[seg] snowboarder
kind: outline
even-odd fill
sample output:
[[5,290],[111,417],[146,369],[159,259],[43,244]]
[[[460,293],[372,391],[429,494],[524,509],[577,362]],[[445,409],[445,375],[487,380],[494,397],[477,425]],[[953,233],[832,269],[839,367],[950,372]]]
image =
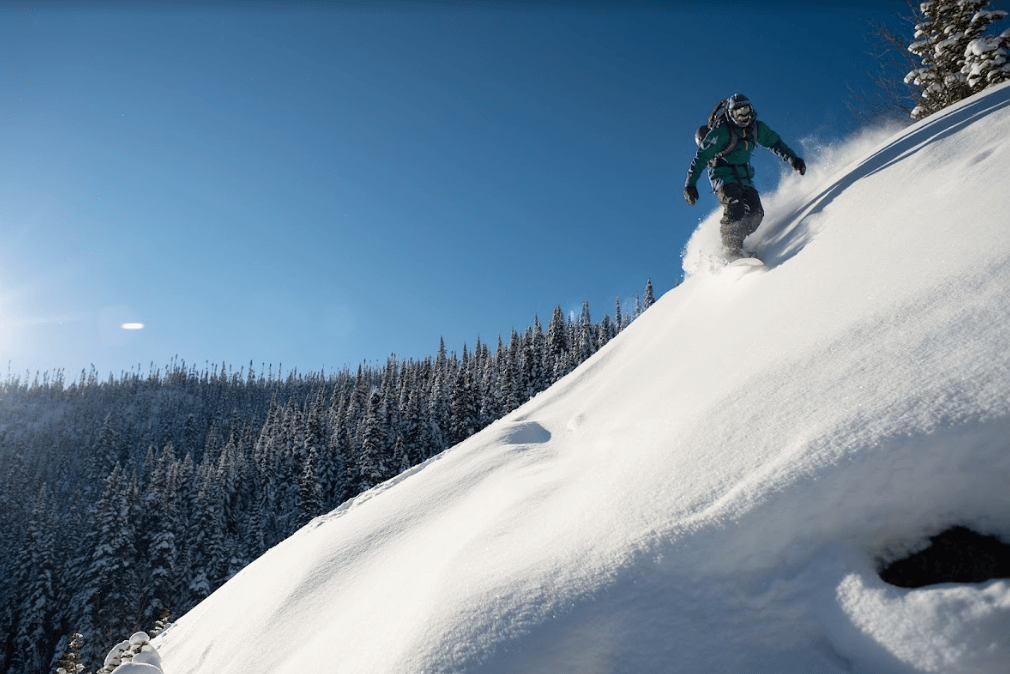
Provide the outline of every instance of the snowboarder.
[[754,171],[748,162],[757,143],[764,146],[790,164],[793,169],[803,175],[806,169],[805,163],[766,124],[757,120],[756,113],[749,100],[741,94],[736,94],[716,105],[709,118],[709,125],[700,127],[695,135],[699,148],[689,170],[684,195],[687,204],[694,205],[699,197],[696,185],[705,166],[708,166],[709,178],[712,188],[724,210],[721,222],[721,235],[730,260],[749,255],[743,251],[743,240],[759,227],[764,214],[759,195],[752,182]]

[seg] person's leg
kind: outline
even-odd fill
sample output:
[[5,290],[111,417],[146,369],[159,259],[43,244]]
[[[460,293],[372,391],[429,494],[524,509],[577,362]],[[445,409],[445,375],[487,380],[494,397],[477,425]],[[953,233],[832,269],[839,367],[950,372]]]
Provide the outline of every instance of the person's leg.
[[743,241],[750,232],[744,230],[750,224],[744,221],[748,213],[748,205],[744,200],[744,190],[742,185],[735,183],[721,185],[716,191],[716,196],[724,208],[720,229],[723,243],[730,258],[739,257]]
[[741,220],[740,228],[744,235],[740,239],[742,247],[743,239],[757,230],[763,219],[764,213],[759,194],[757,190],[751,186],[742,186],[741,193],[741,201],[743,205],[744,214]]

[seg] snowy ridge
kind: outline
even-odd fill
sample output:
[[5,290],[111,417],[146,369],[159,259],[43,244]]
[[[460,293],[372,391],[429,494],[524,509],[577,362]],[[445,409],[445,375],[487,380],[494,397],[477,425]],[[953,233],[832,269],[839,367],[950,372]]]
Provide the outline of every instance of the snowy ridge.
[[749,243],[768,263],[767,269],[723,268],[718,262],[718,213],[704,221],[683,255],[687,279],[578,370],[509,416],[409,474],[317,520],[259,559],[156,640],[167,673],[296,672],[320,667],[339,672],[745,672],[1004,673],[1010,658],[1010,582],[903,589],[882,583],[875,564],[923,545],[927,536],[958,522],[1010,540],[1010,355],[1006,348],[1010,318],[1010,195],[998,187],[1010,168],[1010,87],[1004,86],[963,102],[851,157],[844,147],[765,199],[767,219]]

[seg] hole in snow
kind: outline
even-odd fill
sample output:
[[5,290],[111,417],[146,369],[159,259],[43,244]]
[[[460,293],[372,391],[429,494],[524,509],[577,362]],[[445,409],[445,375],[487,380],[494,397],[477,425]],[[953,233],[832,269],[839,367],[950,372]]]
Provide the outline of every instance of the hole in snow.
[[551,435],[549,431],[537,422],[518,422],[507,425],[503,428],[501,440],[509,444],[535,444],[546,443],[551,439]]
[[1010,578],[1010,546],[994,536],[984,536],[962,526],[955,526],[933,536],[929,547],[891,563],[879,572],[881,579],[890,584],[901,587],[913,588],[942,583],[978,583],[999,578]]

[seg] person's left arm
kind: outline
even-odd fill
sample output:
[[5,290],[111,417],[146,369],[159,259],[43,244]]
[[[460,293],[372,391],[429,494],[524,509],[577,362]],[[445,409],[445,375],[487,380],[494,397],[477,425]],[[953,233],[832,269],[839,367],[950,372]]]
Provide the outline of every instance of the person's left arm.
[[791,165],[793,169],[797,171],[802,175],[805,173],[805,162],[790,148],[782,141],[781,137],[763,122],[757,121],[757,142],[768,149]]

